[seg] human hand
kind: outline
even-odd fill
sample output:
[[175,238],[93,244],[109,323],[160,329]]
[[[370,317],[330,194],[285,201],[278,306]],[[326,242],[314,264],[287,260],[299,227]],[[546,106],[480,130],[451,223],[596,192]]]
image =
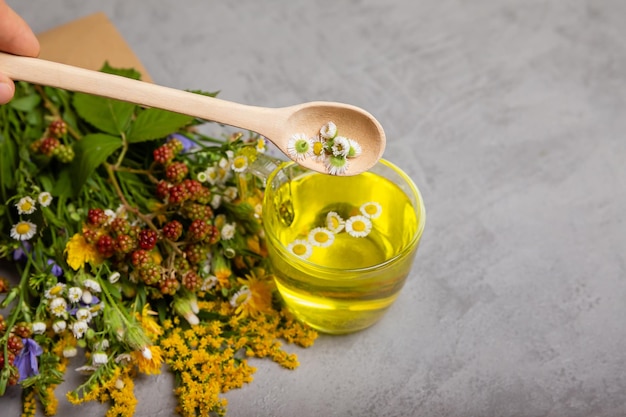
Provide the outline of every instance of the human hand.
[[[36,56],[39,54],[40,46],[36,37],[26,22],[12,9],[6,4],[5,0],[0,0],[0,51],[26,56]],[[0,105],[6,103],[11,100],[14,94],[15,88],[13,81],[0,72]]]

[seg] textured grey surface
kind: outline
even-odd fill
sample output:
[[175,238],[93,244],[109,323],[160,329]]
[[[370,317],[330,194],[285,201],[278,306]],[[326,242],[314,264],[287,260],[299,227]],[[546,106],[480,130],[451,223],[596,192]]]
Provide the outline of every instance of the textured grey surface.
[[[421,189],[429,215],[414,269],[399,299],[379,325],[360,333],[341,337],[322,336],[312,349],[298,350],[301,366],[292,372],[260,360],[253,384],[227,394],[231,416],[564,416],[626,416],[626,163],[626,3],[622,0],[517,0],[257,1],[154,0],[149,2],[78,0],[8,0],[38,32],[96,11],[105,11],[158,82],[172,87],[222,91],[220,97],[249,104],[279,106],[312,100],[343,101],[363,107],[378,117],[389,135],[385,157],[404,168]],[[171,379],[164,375],[138,383],[139,416],[164,416],[172,414]],[[101,407],[61,408],[59,415],[103,414]],[[2,415],[18,415],[17,398],[0,399]]]

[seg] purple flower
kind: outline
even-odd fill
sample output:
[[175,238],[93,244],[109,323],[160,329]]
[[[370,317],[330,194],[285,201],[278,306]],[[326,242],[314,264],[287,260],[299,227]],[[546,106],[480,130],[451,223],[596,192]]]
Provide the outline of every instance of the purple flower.
[[22,340],[24,347],[16,358],[14,362],[19,372],[19,382],[31,376],[39,374],[37,357],[43,353],[43,350],[37,342],[30,338],[23,338]]
[[17,248],[13,253],[13,259],[16,261],[26,261],[28,254],[31,250],[31,245],[27,241],[23,241],[21,247]]
[[70,315],[75,316],[77,311],[81,308],[89,308],[100,303],[100,299],[96,296],[92,296],[91,302],[88,304],[82,301],[78,302],[77,306],[72,307],[68,306],[67,311]]
[[186,153],[187,152],[191,149],[196,146],[195,142],[194,142],[182,134],[175,133],[170,135],[169,134],[168,140],[175,139],[179,140],[182,143],[183,147],[182,153]]
[[61,267],[52,259],[48,259],[47,262],[48,265],[52,265],[52,267],[51,272],[54,276],[59,277],[63,274],[63,271]]

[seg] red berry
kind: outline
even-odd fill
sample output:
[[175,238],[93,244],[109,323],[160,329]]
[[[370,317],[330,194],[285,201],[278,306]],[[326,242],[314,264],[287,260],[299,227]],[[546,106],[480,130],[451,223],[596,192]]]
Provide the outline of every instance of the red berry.
[[189,244],[184,248],[185,258],[190,264],[197,264],[206,259],[207,259],[207,254],[208,252],[205,245],[196,243],[197,244],[191,243],[193,244]]
[[156,231],[149,229],[144,229],[139,232],[138,242],[139,240],[139,246],[143,249],[148,251],[154,248],[157,242],[158,236]]
[[169,190],[168,202],[171,204],[179,204],[188,199],[189,198],[189,194],[186,188],[182,184],[173,185]]
[[154,161],[164,165],[171,161],[175,157],[173,148],[165,145],[164,145],[154,149],[153,154]]
[[108,219],[108,218],[103,209],[99,208],[91,208],[93,209],[89,209],[87,219],[89,224],[96,226],[100,226],[105,223]]
[[174,295],[177,291],[180,286],[179,282],[174,276],[170,276],[170,277],[163,279],[159,282],[159,287],[162,294],[167,295]]
[[122,234],[117,236],[115,244],[116,248],[116,251],[126,254],[131,252],[137,248],[137,242],[134,238],[126,234]]
[[201,281],[200,277],[199,276],[196,272],[192,271],[187,271],[189,272],[185,273],[181,281],[182,281],[182,285],[187,289],[191,291],[195,291],[196,290],[200,287]]
[[188,236],[190,240],[196,241],[200,241],[204,239],[208,234],[210,229],[209,225],[204,220],[200,219],[195,219],[197,220],[193,220],[188,229]]
[[41,153],[47,156],[51,156],[56,148],[60,145],[60,143],[58,139],[54,137],[47,137],[42,140],[39,145],[38,150]]
[[165,173],[166,177],[170,182],[174,183],[178,183],[182,181],[187,176],[188,172],[188,168],[186,164],[182,162],[172,162],[166,167],[166,171]]
[[24,346],[23,343],[22,338],[13,334],[11,334],[8,339],[7,342],[7,346],[8,350],[12,352],[16,355],[20,353]]
[[170,240],[175,241],[179,239],[182,234],[183,230],[183,226],[180,222],[176,220],[172,220],[163,226],[162,230],[164,237]]
[[56,119],[51,122],[48,127],[50,134],[58,138],[62,137],[63,136],[67,133],[67,124],[61,119]]
[[115,217],[111,222],[109,226],[109,231],[115,235],[119,235],[128,234],[130,230],[130,225],[127,219],[120,217]]
[[160,180],[156,187],[156,195],[159,199],[164,200],[168,197],[171,185],[168,181]]
[[145,264],[151,261],[151,258],[147,251],[146,251],[142,249],[139,249],[132,252],[131,257],[131,261],[132,265],[136,267],[140,267]]
[[98,251],[102,256],[106,257],[110,257],[114,254],[115,250],[115,242],[111,236],[107,235],[101,235],[96,243],[96,247]]
[[15,325],[12,332],[16,335],[23,339],[26,338],[30,338],[32,334],[32,330],[30,325],[28,323],[24,322],[20,322]]

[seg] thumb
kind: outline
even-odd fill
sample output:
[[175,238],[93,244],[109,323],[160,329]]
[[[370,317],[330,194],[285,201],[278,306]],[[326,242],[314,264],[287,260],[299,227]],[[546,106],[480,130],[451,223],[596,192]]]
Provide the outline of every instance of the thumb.
[[15,91],[15,87],[13,81],[4,75],[0,73],[0,105],[8,103],[13,97]]

